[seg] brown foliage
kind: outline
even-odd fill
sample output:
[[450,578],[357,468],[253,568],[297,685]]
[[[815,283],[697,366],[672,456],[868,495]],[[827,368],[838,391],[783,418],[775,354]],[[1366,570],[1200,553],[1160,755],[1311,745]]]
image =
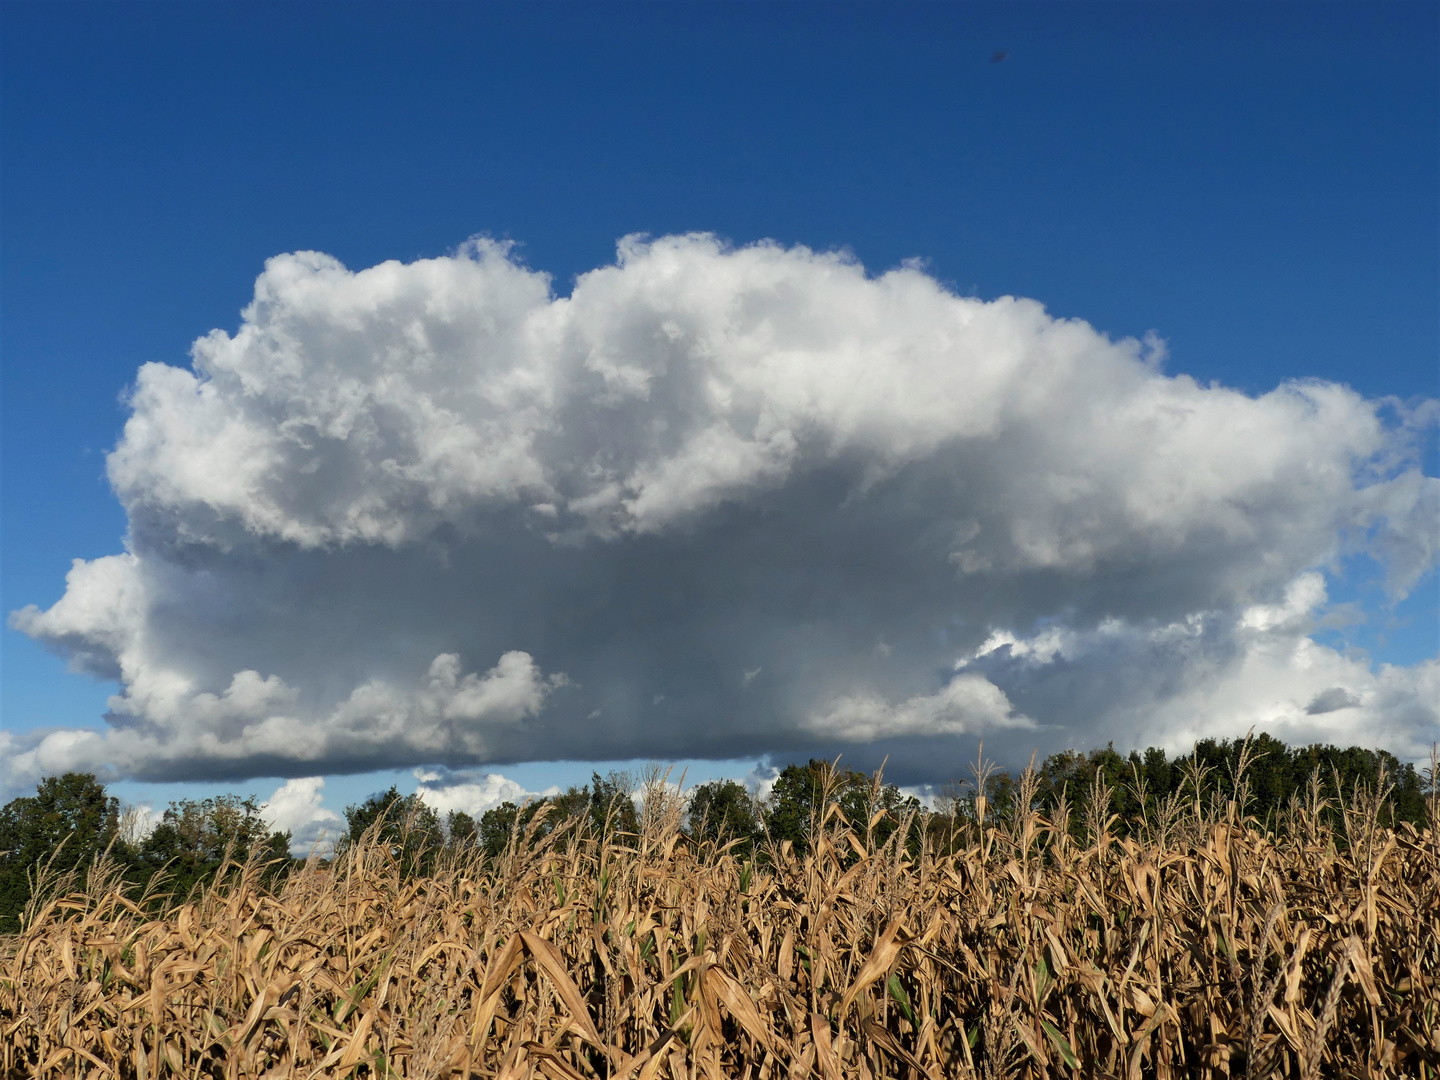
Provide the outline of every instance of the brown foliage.
[[1323,825],[1316,805],[1293,807],[1286,828],[1269,835],[1230,806],[1187,809],[1146,841],[1114,838],[1100,826],[1085,844],[1030,811],[999,820],[978,800],[978,819],[895,831],[884,844],[851,829],[834,807],[803,858],[781,844],[760,868],[681,834],[679,807],[656,798],[634,836],[599,838],[581,821],[543,837],[534,822],[497,861],[467,852],[442,856],[431,874],[406,878],[387,844],[358,843],[329,865],[315,859],[270,890],[257,863],[159,917],[98,866],[83,891],[38,905],[0,964],[0,1076],[333,1076],[617,1078],[1100,1077],[1417,1077],[1440,1075],[1440,851],[1433,804],[1428,829],[1385,829],[1357,802],[1339,836]]

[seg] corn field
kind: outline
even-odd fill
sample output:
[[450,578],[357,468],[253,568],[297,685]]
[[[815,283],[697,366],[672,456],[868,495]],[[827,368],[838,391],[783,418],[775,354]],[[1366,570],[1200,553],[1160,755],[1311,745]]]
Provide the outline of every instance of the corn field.
[[947,819],[907,820],[887,836],[827,812],[803,854],[786,844],[754,852],[692,842],[682,830],[683,804],[661,786],[648,795],[636,834],[605,834],[580,821],[545,832],[532,820],[499,859],[450,852],[423,876],[405,874],[391,846],[371,840],[271,880],[258,860],[239,865],[218,884],[168,907],[129,892],[102,860],[79,887],[40,898],[0,964],[0,1063],[4,1077],[292,1077],[681,1078],[1222,1077],[1440,1077],[1440,842],[1433,795],[1427,829],[1381,827],[1375,797],[1293,803],[1276,831],[1262,830],[1236,800],[1166,804],[1139,835],[1113,836],[1101,791],[1078,821],[1023,810],[999,819],[981,796]]

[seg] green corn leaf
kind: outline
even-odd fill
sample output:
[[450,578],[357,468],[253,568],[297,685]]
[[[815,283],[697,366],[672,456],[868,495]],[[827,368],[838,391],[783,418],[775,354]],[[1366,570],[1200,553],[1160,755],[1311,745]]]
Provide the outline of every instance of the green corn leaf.
[[1073,1050],[1067,1040],[1057,1028],[1047,1020],[1041,1018],[1041,1026],[1054,1045],[1064,1062],[1072,1069],[1078,1068],[1078,1060]]
[[339,1010],[335,1015],[335,1021],[338,1025],[352,1012],[356,1010],[363,999],[374,990],[395,952],[393,947],[382,959],[370,976],[347,992]]
[[676,1025],[684,1012],[685,1006],[685,996],[681,978],[676,978],[672,985],[672,989],[670,1013],[670,1022],[672,1027]]
[[895,1001],[912,1027],[918,1030],[918,1025],[906,990],[898,973],[892,974],[887,984],[890,995]]
[[1043,999],[1052,981],[1046,961],[1042,954],[1035,969],[1037,997]]

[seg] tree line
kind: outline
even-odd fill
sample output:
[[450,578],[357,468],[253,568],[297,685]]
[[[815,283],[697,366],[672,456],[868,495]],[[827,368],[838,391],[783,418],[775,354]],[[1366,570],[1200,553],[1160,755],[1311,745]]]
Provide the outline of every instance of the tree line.
[[[882,844],[904,827],[907,842],[943,844],[966,824],[1001,822],[1028,798],[1032,807],[1082,838],[1101,829],[1121,836],[1155,832],[1182,806],[1238,800],[1259,827],[1277,828],[1284,810],[1298,802],[1334,818],[1358,798],[1368,798],[1381,825],[1424,824],[1437,779],[1383,750],[1323,745],[1292,747],[1263,734],[1255,739],[1203,740],[1187,755],[1169,756],[1158,747],[1122,755],[1112,747],[1056,753],[1020,777],[977,760],[969,778],[939,791],[928,808],[883,778],[820,759],[785,766],[764,795],[733,780],[716,780],[691,788],[677,809],[684,832],[694,843],[735,850],[760,862],[786,845],[803,855],[818,827],[837,816],[849,828]],[[290,834],[271,830],[256,800],[233,795],[173,802],[148,832],[92,774],[71,773],[42,780],[34,796],[16,798],[0,809],[0,933],[15,933],[38,880],[78,879],[104,854],[134,887],[140,902],[160,906],[213,882],[228,864],[260,857],[276,875],[291,867]],[[407,873],[424,873],[448,853],[498,859],[510,846],[563,829],[586,829],[624,844],[638,833],[645,808],[636,796],[666,792],[658,773],[642,785],[630,774],[614,772],[522,806],[506,801],[476,818],[458,810],[442,817],[419,797],[390,788],[346,808],[341,848],[369,835],[388,845]]]

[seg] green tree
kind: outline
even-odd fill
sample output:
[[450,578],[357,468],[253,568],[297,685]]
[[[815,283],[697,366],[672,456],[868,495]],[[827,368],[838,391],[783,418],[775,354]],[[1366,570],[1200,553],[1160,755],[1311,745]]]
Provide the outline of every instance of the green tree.
[[288,861],[290,834],[272,832],[261,815],[256,798],[226,794],[202,800],[179,800],[169,805],[154,830],[140,844],[137,863],[144,878],[164,872],[166,890],[175,900],[183,900],[197,888],[211,884],[227,858],[240,863],[254,853],[274,862]]
[[478,834],[476,820],[465,811],[450,811],[446,819],[446,831],[448,838],[448,846],[453,850],[459,851],[469,847],[476,842]]
[[[847,767],[838,767],[821,759],[812,759],[804,765],[792,764],[782,770],[775,782],[764,817],[765,829],[773,841],[790,841],[798,852],[807,852],[814,827],[822,821],[830,804],[838,804],[841,815],[848,826],[862,836],[868,835],[877,843],[884,843],[898,827],[904,814],[919,809],[919,801],[904,796],[893,784],[879,784],[868,775]],[[878,814],[879,818],[873,830],[869,827]]]
[[[486,811],[482,816],[478,825],[477,836],[478,845],[488,858],[494,859],[505,851],[518,824],[519,831],[523,835],[535,817],[546,804],[545,800],[528,802],[523,808],[512,802],[506,801]],[[553,812],[544,819],[544,827],[536,831],[542,836],[555,826],[557,819]]]
[[1391,774],[1395,785],[1391,800],[1394,819],[1407,822],[1422,828],[1427,820],[1426,803],[1426,791],[1421,774],[1411,762],[1400,765],[1396,761],[1397,769]]
[[[1390,791],[1379,809],[1380,824],[1390,827],[1404,820],[1420,826],[1426,818],[1422,778],[1411,763],[1402,763],[1387,751],[1319,744],[1293,748],[1264,733],[1249,739],[1199,740],[1189,752],[1168,759],[1163,749],[1151,747],[1122,759],[1112,746],[1082,754],[1071,749],[1052,755],[1043,763],[1037,796],[1040,808],[1053,814],[1063,791],[1072,809],[1071,827],[1083,823],[1096,779],[1112,790],[1111,811],[1119,816],[1115,828],[1121,835],[1136,832],[1144,818],[1168,797],[1181,797],[1186,805],[1198,800],[1204,810],[1236,800],[1242,812],[1270,828],[1278,827],[1281,813],[1295,797],[1305,798],[1313,775],[1329,805],[1327,816],[1332,827],[1340,824],[1339,806],[1350,802],[1357,792],[1375,791],[1383,768]],[[1192,790],[1195,775],[1204,776],[1199,792]]]
[[688,811],[689,831],[694,838],[722,844],[739,840],[738,849],[748,853],[761,829],[756,805],[744,786],[733,780],[714,781],[700,785],[691,792]]
[[120,818],[119,801],[108,794],[92,773],[70,773],[41,780],[35,796],[16,798],[0,809],[0,934],[19,931],[19,918],[30,898],[32,882],[38,867],[48,864],[56,872],[82,871],[115,840]]
[[557,795],[550,797],[544,801],[551,808],[547,817],[546,833],[576,818],[588,815],[591,801],[589,786],[571,785],[567,790]]
[[811,759],[806,765],[790,764],[781,770],[770,792],[764,824],[770,838],[777,842],[789,841],[797,852],[807,852],[813,831],[818,824],[824,808],[827,786],[838,782],[830,762],[820,759]]
[[629,774],[612,771],[602,778],[597,772],[593,773],[589,791],[588,808],[592,827],[597,835],[612,837],[616,834],[636,834],[639,827],[638,813],[632,796],[633,780]]
[[514,802],[505,801],[497,806],[485,811],[480,820],[478,828],[478,842],[487,857],[492,859],[504,852],[510,841],[520,809]]
[[400,860],[402,872],[407,875],[427,872],[432,868],[436,854],[445,844],[438,814],[422,800],[417,792],[403,796],[393,784],[388,790],[372,795],[361,803],[348,806],[345,811],[347,833],[338,846],[340,850],[358,843],[372,827],[376,827],[375,840],[390,846],[393,854]]

